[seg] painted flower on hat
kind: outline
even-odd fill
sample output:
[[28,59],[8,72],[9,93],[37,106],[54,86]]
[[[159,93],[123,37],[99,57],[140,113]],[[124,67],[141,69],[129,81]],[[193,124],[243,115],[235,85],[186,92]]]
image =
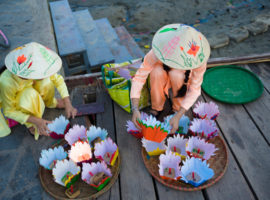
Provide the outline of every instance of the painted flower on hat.
[[21,64],[27,60],[27,59],[24,55],[23,53],[20,57],[19,55],[17,59],[18,64]]
[[174,37],[169,41],[167,45],[166,45],[162,48],[162,52],[164,56],[164,58],[167,58],[171,56],[174,52],[174,51],[179,43],[180,39],[180,36],[176,36]]
[[200,47],[201,46],[197,46],[196,42],[192,40],[192,42],[189,42],[189,46],[190,48],[187,53],[194,56],[195,58],[196,56],[196,55]]

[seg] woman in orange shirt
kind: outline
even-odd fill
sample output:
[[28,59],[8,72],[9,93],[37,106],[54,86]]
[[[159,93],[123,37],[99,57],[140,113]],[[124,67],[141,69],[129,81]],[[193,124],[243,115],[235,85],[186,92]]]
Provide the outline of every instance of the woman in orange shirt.
[[162,111],[166,98],[166,94],[168,97],[168,89],[172,88],[173,97],[172,101],[173,105],[173,109],[176,113],[170,121],[172,128],[171,133],[174,133],[178,129],[179,121],[184,113],[193,105],[201,93],[201,85],[203,81],[203,76],[207,66],[207,61],[210,55],[210,47],[208,41],[200,32],[189,26],[182,24],[171,24],[163,27],[156,32],[152,42],[152,49],[147,53],[141,66],[132,80],[131,96],[133,113],[132,120],[137,127],[139,128],[136,121],[141,116],[138,108],[141,90],[149,74],[150,74],[151,99],[152,107],[151,113],[157,115],[159,111]]

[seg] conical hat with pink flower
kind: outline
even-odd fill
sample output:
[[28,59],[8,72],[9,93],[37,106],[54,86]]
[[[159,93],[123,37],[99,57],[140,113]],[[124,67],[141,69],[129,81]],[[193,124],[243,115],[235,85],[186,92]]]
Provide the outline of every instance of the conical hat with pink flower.
[[155,34],[153,38],[152,44],[152,48],[155,54],[160,61],[172,68],[188,70],[200,67],[202,64],[206,63],[210,55],[210,47],[208,42],[204,35],[192,27],[182,24],[172,24],[161,27]]
[[18,47],[10,52],[5,59],[5,64],[8,70],[14,74],[22,78],[29,79],[43,79],[52,75],[58,72],[62,65],[61,59],[55,52],[44,46],[36,42],[32,42],[19,47]]

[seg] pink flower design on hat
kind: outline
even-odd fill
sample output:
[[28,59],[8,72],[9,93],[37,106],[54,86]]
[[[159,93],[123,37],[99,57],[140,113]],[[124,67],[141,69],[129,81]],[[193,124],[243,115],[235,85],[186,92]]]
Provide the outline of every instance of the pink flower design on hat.
[[189,46],[190,48],[187,53],[194,56],[195,58],[196,56],[196,55],[200,47],[201,46],[197,46],[196,42],[192,40],[192,42],[189,42]]
[[19,55],[17,59],[18,64],[21,64],[27,60],[27,59],[24,55],[23,53],[20,57]]

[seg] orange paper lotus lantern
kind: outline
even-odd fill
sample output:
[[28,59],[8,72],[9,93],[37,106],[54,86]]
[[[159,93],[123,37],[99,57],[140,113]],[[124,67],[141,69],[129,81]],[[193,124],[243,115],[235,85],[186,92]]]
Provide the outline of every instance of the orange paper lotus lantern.
[[147,119],[143,120],[138,120],[138,123],[142,130],[143,136],[145,139],[154,142],[161,143],[167,136],[170,131],[170,129],[168,125],[159,121],[154,117],[153,116],[149,116]]

